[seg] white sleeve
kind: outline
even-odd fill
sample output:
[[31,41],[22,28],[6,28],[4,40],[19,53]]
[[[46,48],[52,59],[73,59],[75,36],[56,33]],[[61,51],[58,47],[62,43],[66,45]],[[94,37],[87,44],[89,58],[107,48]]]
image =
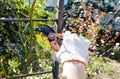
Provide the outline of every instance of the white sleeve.
[[78,59],[81,61],[85,62],[87,64],[89,56],[89,50],[88,52],[89,45],[89,41],[82,36],[80,35],[81,36],[76,35],[78,34],[72,33],[68,31],[69,32],[65,32],[63,40],[63,42],[59,51],[55,53],[57,54],[55,56],[57,60],[61,63],[67,60]]
[[88,2],[88,0],[82,0],[82,2]]

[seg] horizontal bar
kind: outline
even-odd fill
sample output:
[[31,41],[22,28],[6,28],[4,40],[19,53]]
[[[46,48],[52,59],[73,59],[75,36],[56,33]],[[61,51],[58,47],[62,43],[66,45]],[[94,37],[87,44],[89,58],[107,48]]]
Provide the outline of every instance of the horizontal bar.
[[37,73],[29,74],[25,74],[20,76],[10,77],[7,79],[14,79],[24,77],[30,76],[39,75],[43,74],[52,73],[52,71],[46,71]]
[[[29,22],[31,20],[29,19],[21,19],[9,18],[0,18],[0,22],[12,22],[10,21],[14,22],[12,21],[16,22],[14,21],[23,22]],[[44,22],[51,21],[57,21],[57,19],[50,19],[52,20],[46,19],[32,19],[32,21],[40,21]]]

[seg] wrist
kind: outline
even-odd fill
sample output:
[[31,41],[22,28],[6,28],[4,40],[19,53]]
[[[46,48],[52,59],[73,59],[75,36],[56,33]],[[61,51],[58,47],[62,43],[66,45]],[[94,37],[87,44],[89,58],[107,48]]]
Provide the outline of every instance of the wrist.
[[48,37],[49,41],[54,41],[56,38],[54,33],[49,33]]

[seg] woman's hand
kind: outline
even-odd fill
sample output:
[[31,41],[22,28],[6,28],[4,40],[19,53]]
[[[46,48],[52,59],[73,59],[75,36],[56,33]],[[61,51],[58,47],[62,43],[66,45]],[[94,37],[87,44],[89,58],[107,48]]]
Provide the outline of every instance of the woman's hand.
[[60,47],[60,45],[54,40],[55,41],[50,41],[50,44],[53,49],[53,50],[58,51],[59,51]]
[[63,39],[63,34],[57,33],[50,33],[48,36],[48,38],[52,41],[49,41],[51,46],[53,49],[53,50],[58,51],[59,51],[60,47],[60,46],[56,41],[57,38]]
[[54,33],[56,38],[64,39],[63,38],[63,34],[58,33]]

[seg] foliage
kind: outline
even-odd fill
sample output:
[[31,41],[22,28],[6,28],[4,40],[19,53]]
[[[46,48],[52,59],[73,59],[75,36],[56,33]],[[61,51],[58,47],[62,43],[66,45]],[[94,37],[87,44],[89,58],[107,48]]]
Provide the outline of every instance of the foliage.
[[[51,65],[51,63],[47,61],[51,61],[51,54],[50,47],[47,40],[42,40],[42,37],[37,34],[34,33],[34,28],[37,27],[41,27],[41,24],[46,24],[51,25],[54,23],[51,21],[49,21],[45,23],[43,22],[34,22],[30,19],[36,19],[36,18],[41,19],[45,18],[46,19],[53,19],[55,13],[53,12],[45,11],[42,6],[46,3],[45,2],[44,0],[39,1],[35,3],[35,6],[28,4],[23,0],[1,0],[0,3],[0,17],[3,18],[9,18],[23,19],[25,18],[30,20],[30,22],[18,22],[20,21],[14,22],[0,22],[0,77],[4,77],[20,75],[20,74],[24,74],[41,71],[50,69],[52,67],[47,67]],[[44,60],[42,59],[46,59],[46,57],[50,60]],[[33,12],[32,14],[32,9],[34,9]],[[43,17],[44,16],[46,17]]]
[[[111,57],[112,56],[112,59],[113,58],[117,58],[115,57],[117,53],[117,56],[120,48],[120,34],[119,30],[115,30],[115,27],[112,21],[110,20],[116,20],[112,17],[113,18],[109,17],[112,19],[105,18],[110,14],[105,12],[107,11],[104,11],[100,9],[95,9],[93,4],[91,3],[88,4],[90,5],[85,5],[89,7],[85,9],[82,4],[78,1],[76,1],[70,0],[66,6],[65,7],[64,13],[63,14],[64,18],[63,23],[63,28],[65,28],[65,30],[70,30],[71,32],[75,32],[75,33],[84,35],[86,37],[90,40],[92,44],[91,46],[94,48],[95,52],[99,53],[99,55],[106,56],[111,58]],[[113,16],[120,18],[119,14],[120,12],[118,11],[114,13],[113,12]],[[101,27],[101,19],[104,19],[103,22],[105,21],[104,26],[102,22],[103,27],[102,25]],[[117,51],[116,50],[116,54],[115,52],[115,50],[112,48],[116,48]],[[113,56],[112,55],[111,53],[114,53],[114,54],[115,55]],[[97,18],[94,17],[98,16],[97,17]],[[94,1],[93,2],[94,4]],[[106,28],[108,29],[105,29]]]
[[[27,18],[25,19],[30,19],[30,22],[18,22],[20,21],[14,22],[0,22],[0,78],[5,77],[13,76],[30,73],[43,71],[52,69],[51,68],[51,53],[52,55],[51,49],[49,45],[49,43],[46,37],[41,35],[42,34],[35,34],[34,29],[36,27],[43,27],[44,24],[51,25],[55,24],[51,21],[45,22],[33,22],[32,19],[48,19],[50,20],[55,18],[55,11],[51,12],[48,10],[43,9],[47,6],[45,0],[42,0],[36,1],[34,5],[28,3],[23,0],[0,0],[0,17],[3,18],[9,18],[9,19],[13,18],[18,19],[22,19]],[[105,72],[105,73],[113,71],[112,70],[112,68],[105,63],[109,60],[101,56],[105,56],[114,59],[118,60],[120,55],[120,47],[116,44],[120,42],[120,37],[119,32],[110,29],[106,30],[98,26],[93,28],[90,27],[92,22],[91,23],[87,22],[85,23],[89,23],[87,28],[87,24],[83,27],[79,28],[80,30],[81,31],[76,31],[78,28],[77,26],[84,24],[84,21],[90,19],[85,17],[87,16],[81,15],[79,14],[84,10],[81,8],[81,4],[77,3],[73,3],[73,0],[69,0],[68,5],[65,6],[66,11],[64,11],[63,27],[67,28],[67,23],[68,22],[72,23],[68,25],[72,27],[76,26],[74,31],[73,29],[72,31],[83,35],[88,38],[92,36],[94,37],[92,37],[95,41],[93,42],[95,51],[95,55],[91,55],[89,65],[89,67],[86,74],[87,75],[87,79],[91,79],[96,77],[96,75]],[[76,18],[80,15],[82,17],[78,18]],[[45,79],[45,77],[44,76],[40,77]],[[89,40],[93,41],[91,38]],[[74,6],[71,5],[74,4]],[[81,20],[79,19],[82,18]],[[36,77],[31,77],[34,78]]]
[[[65,9],[63,14],[64,18],[63,27],[66,29],[64,30],[69,30],[74,33],[81,34],[88,38],[91,42],[91,46],[93,50],[94,55],[90,56],[90,59],[88,69],[86,75],[87,78],[85,79],[98,79],[96,78],[98,74],[111,72],[113,70],[112,67],[106,64],[109,60],[104,57],[106,57],[117,60],[120,60],[120,33],[118,29],[118,31],[114,30],[114,27],[111,21],[109,22],[111,23],[106,22],[105,21],[104,27],[109,29],[105,29],[98,23],[96,22],[99,21],[100,23],[101,18],[105,17],[104,16],[104,12],[105,13],[108,11],[103,12],[104,10],[99,9],[95,9],[93,4],[88,4],[87,8],[83,7],[85,5],[82,5],[79,1],[77,2],[73,2],[75,1],[71,0],[67,3],[69,4],[65,6]],[[107,22],[110,19],[105,18]],[[97,16],[97,18],[93,18],[96,16]],[[90,6],[88,5],[92,5],[92,7]],[[105,25],[107,23],[109,24]],[[112,12],[112,9],[111,10]]]
[[113,71],[113,70],[112,66],[111,66],[107,64],[110,60],[108,58],[104,57],[99,57],[95,55],[91,55],[90,58],[90,59],[88,67],[86,74],[86,79],[95,79],[93,78],[97,79],[95,78],[99,79],[97,77],[98,74],[105,73],[103,74],[107,73],[108,75],[108,73]]

